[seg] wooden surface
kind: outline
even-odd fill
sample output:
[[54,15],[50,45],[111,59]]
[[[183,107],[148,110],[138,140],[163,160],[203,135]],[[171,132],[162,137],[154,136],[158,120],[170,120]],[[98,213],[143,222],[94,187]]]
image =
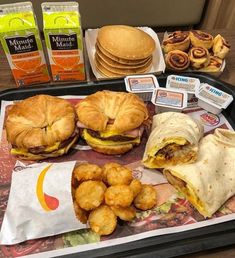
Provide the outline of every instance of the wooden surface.
[[[231,45],[231,50],[226,60],[226,66],[224,71],[219,78],[221,80],[231,84],[235,86],[235,30],[217,30],[215,31],[211,31],[211,34],[215,36],[215,35],[219,33],[226,38]],[[4,53],[0,48],[0,91],[5,89],[16,88],[15,83],[13,78],[11,74],[11,70],[10,69]],[[222,257],[227,258],[231,258],[235,257],[235,246],[228,246],[230,247],[225,247],[197,253],[188,255],[180,256],[182,258],[218,258]],[[94,78],[92,74],[90,69],[88,69],[88,78]],[[163,35],[162,33],[157,33],[161,42]],[[51,83],[52,87],[56,83]]]

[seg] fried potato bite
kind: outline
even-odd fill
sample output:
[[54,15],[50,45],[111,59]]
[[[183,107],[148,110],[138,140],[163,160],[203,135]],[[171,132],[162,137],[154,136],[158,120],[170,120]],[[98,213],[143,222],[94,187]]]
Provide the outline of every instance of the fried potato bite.
[[136,208],[143,210],[147,210],[152,208],[156,205],[157,201],[156,191],[153,186],[149,185],[142,185],[142,189],[141,190],[134,200],[134,204]]
[[109,183],[107,181],[107,172],[111,169],[121,167],[121,165],[117,163],[113,162],[108,162],[110,163],[106,163],[102,168],[103,176],[103,180],[105,183]]
[[74,170],[72,174],[71,183],[72,187],[76,189],[77,188],[79,184],[78,181],[75,176],[74,172]]
[[129,185],[132,180],[133,179],[131,170],[123,166],[119,166],[121,167],[113,167],[107,170],[107,181],[109,185]]
[[106,205],[101,205],[101,206],[93,210],[89,215],[88,221],[90,226],[92,230],[100,235],[108,235],[112,233],[115,229],[117,224],[117,217],[114,213],[111,208]]
[[97,165],[89,163],[83,163],[76,167],[75,168],[73,172],[74,176],[79,182],[83,181],[92,180],[102,180],[102,169]]
[[79,207],[79,206],[76,202],[76,201],[73,202],[75,214],[77,218],[81,223],[86,224],[88,219],[88,212]]
[[130,206],[133,200],[133,192],[129,186],[127,185],[114,185],[116,186],[111,186],[108,188],[107,189],[105,193],[105,203],[108,205],[113,206],[117,206],[126,207]]
[[75,196],[76,200],[76,201],[81,208],[87,211],[89,211],[96,208],[103,202],[104,198],[104,194],[106,190],[106,187],[104,183],[100,181],[94,181],[90,180],[88,181],[82,182],[76,190]]
[[72,185],[71,191],[72,195],[72,199],[75,200],[76,187],[75,189]]
[[111,206],[110,206],[113,211],[117,217],[118,217],[122,220],[126,221],[130,221],[134,219],[136,215],[136,211],[134,207],[130,206],[130,207]]
[[130,184],[131,185],[129,185],[131,189],[133,192],[134,199],[137,195],[138,195],[142,188],[142,183],[137,179],[133,179]]

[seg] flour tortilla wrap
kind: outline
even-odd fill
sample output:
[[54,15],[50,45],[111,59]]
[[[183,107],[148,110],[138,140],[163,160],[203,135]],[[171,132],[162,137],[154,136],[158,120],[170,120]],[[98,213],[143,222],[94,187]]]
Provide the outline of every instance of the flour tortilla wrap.
[[195,161],[197,157],[198,147],[198,143],[203,134],[203,126],[196,120],[187,115],[182,113],[170,112],[166,112],[153,116],[153,122],[152,131],[150,135],[146,146],[145,151],[143,158],[143,163],[146,167],[151,168],[162,168],[166,167],[170,165],[174,165],[184,163],[190,163]]
[[235,194],[235,132],[223,129],[216,129],[214,134],[208,135],[201,140],[199,147],[199,152],[197,161],[193,164],[187,164],[168,167],[163,172],[168,180],[176,189],[180,190],[198,211],[205,217],[211,217],[229,198]]

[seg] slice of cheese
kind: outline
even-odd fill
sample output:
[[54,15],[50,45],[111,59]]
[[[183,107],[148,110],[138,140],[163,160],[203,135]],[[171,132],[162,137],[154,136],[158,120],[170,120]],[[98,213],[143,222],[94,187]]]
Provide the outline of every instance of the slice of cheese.
[[169,138],[161,143],[160,145],[156,146],[155,146],[149,151],[148,155],[154,157],[157,153],[158,151],[162,149],[166,146],[170,144],[174,143],[178,145],[183,145],[187,144],[187,140],[181,137],[171,137],[173,138]]
[[68,151],[75,142],[77,140],[78,136],[75,136],[73,140],[66,146],[63,148],[58,149],[60,142],[56,142],[53,146],[48,147],[43,151],[47,153],[38,154],[34,154],[29,152],[25,149],[12,148],[11,150],[11,154],[16,155],[22,156],[30,158],[37,158],[39,159],[45,157],[50,157],[62,155],[68,152]]
[[[199,212],[205,216],[207,216],[208,215],[202,201],[198,198],[196,191],[193,186],[188,183],[184,186],[180,186],[179,184],[175,183],[172,181],[171,183],[178,191],[183,193],[186,197],[193,205]],[[179,179],[183,180],[179,177],[181,176],[179,175],[175,178],[177,178],[176,183]],[[173,173],[178,174],[174,171],[171,175],[172,176],[174,176]]]
[[127,141],[114,141],[106,140],[102,140],[98,138],[96,138],[92,136],[88,133],[87,129],[84,129],[82,135],[85,140],[91,143],[99,145],[112,146],[116,146],[123,145],[128,143],[139,144],[140,142],[140,137],[134,138],[133,140]]
[[[132,136],[134,135],[130,133],[129,135],[128,132],[124,133],[126,132],[121,133],[117,131],[113,130],[112,129],[112,125],[107,125],[107,129],[105,131],[99,132],[100,136],[103,138],[107,138],[113,136],[119,135],[133,138],[136,138],[136,136]],[[135,129],[133,130],[139,130],[137,129],[139,128]],[[133,131],[128,131],[130,132],[134,131],[132,130]]]

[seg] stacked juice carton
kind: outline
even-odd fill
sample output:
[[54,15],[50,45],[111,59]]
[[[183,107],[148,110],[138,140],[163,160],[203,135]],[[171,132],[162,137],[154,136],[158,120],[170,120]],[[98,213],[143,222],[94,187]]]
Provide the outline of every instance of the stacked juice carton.
[[[0,37],[3,48],[5,52],[15,80],[18,87],[34,84],[49,82],[50,78],[45,58],[35,15],[34,14],[31,2],[23,2],[19,3],[0,5]],[[53,81],[81,80],[85,80],[85,75],[83,54],[82,31],[78,6],[77,2],[71,2],[63,3],[56,2],[52,3],[43,3],[42,6],[45,40],[48,53],[50,68]]]

